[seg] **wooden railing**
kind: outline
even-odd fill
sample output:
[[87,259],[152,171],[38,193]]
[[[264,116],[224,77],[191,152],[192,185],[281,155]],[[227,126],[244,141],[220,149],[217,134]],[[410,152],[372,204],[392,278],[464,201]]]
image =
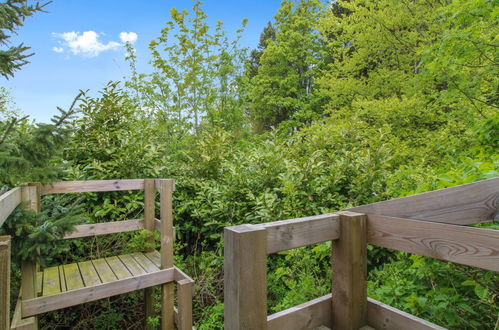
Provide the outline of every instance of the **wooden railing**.
[[[499,178],[354,208],[343,212],[255,225],[242,225],[225,228],[225,258],[224,262],[225,282],[225,329],[308,329],[322,325],[338,329],[357,329],[366,325],[379,329],[443,329],[436,325],[367,297],[366,289],[367,267],[367,244],[390,248],[489,270],[499,271],[499,230],[462,226],[495,220],[499,211]],[[326,241],[332,241],[332,261],[333,285],[331,294],[271,315],[267,315],[266,255]],[[40,196],[46,194],[135,190],[145,190],[145,206],[144,219],[135,219],[113,223],[78,225],[73,233],[66,235],[65,239],[108,234],[145,228],[165,231],[167,227],[154,217],[154,195],[156,189],[165,190],[165,180],[137,180],[62,182],[44,186],[35,184],[13,189],[0,197],[0,226],[21,202],[26,202],[26,207],[39,212]],[[0,329],[9,328],[10,237],[0,237]],[[179,291],[178,303],[188,312],[174,314],[178,324],[192,324],[190,312],[190,292],[193,282],[179,270],[175,269],[176,282],[187,289]],[[23,270],[23,292],[32,292],[32,300],[36,293],[35,267],[24,265]],[[163,301],[170,309],[173,305],[172,285],[167,284],[167,301]],[[32,328],[34,317],[22,319],[18,327]],[[161,219],[171,218],[171,208],[161,208]],[[172,244],[172,232],[164,233],[169,239],[162,241],[163,248]],[[160,263],[170,267],[171,257],[165,256]],[[171,205],[171,194],[165,194],[165,199],[161,201]]]
[[[10,284],[11,262],[11,236],[0,236],[0,329],[10,329]],[[5,221],[14,210],[22,201],[22,190],[19,186],[5,193],[0,196],[0,228],[4,223]]]
[[[41,284],[37,280],[38,267],[35,263],[24,262],[22,266],[21,293],[12,322],[12,328],[21,329],[37,329],[36,315],[48,311],[140,289],[145,289],[145,301],[146,317],[154,317],[153,285],[162,284],[161,308],[162,316],[162,329],[172,329],[174,322],[179,329],[192,329],[192,308],[191,304],[193,281],[185,274],[173,265],[173,238],[172,194],[175,188],[174,181],[167,179],[135,179],[131,180],[106,180],[61,182],[45,185],[33,183],[14,189],[0,196],[0,227],[14,209],[21,203],[25,201],[25,207],[40,212],[40,199],[42,195],[51,194],[144,190],[144,218],[115,222],[77,225],[72,233],[65,235],[62,239],[71,239],[125,232],[144,229],[160,231],[161,249],[158,253],[149,249],[147,264],[142,263],[136,274],[131,269],[122,278],[118,276],[113,280],[100,281],[96,276],[102,277],[99,268],[89,267],[93,274],[85,273],[94,277],[92,284],[84,283],[84,273],[79,287],[70,289],[68,284],[67,291],[62,289],[63,284],[61,279],[60,289],[48,296],[45,293],[39,297]],[[10,237],[0,237],[0,329],[9,329],[9,311]],[[160,190],[160,219],[155,219],[155,204],[156,190]],[[178,310],[174,308],[173,283],[177,284],[178,302]],[[86,267],[100,260],[85,262]],[[123,267],[123,263],[115,264],[115,267]],[[129,258],[135,258],[126,254],[122,259]],[[79,264],[76,269],[81,268],[84,264]],[[65,273],[67,264],[63,266]],[[110,271],[109,265],[105,270]],[[43,274],[45,278],[47,270]],[[137,265],[135,261],[132,265]],[[152,236],[148,239],[153,240]]]
[[[345,212],[255,225],[242,225],[225,228],[224,288],[225,292],[225,329],[311,329],[322,325],[335,329],[358,329],[364,326],[370,326],[379,329],[444,329],[439,326],[367,297],[366,285],[367,271],[367,244],[380,246],[461,264],[499,272],[499,230],[462,226],[482,222],[493,221],[499,211],[499,178],[353,208]],[[332,240],[332,290],[330,294],[274,314],[267,316],[266,261],[268,254],[318,243]]]

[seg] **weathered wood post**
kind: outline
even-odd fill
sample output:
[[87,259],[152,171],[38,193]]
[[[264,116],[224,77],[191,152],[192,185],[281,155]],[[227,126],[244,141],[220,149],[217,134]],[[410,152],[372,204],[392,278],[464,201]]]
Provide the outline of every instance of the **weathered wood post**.
[[367,288],[366,284],[367,272],[367,247],[366,243],[367,229],[367,216],[364,214],[349,212],[340,212],[340,236],[338,240],[333,241],[332,262],[333,281],[332,282],[332,320],[334,329],[343,330],[356,330],[367,325]]
[[[37,283],[36,278],[37,266],[35,262],[23,262],[21,266],[21,296],[23,300],[35,298],[37,295],[37,289],[36,287]],[[24,207],[29,210],[39,213],[41,208],[40,189],[40,183],[29,183],[28,185],[22,186],[21,195],[22,202],[27,204]],[[22,320],[27,323],[27,328],[32,329],[38,329],[38,321],[37,317],[31,317]]]
[[10,329],[10,283],[11,261],[11,236],[0,236],[0,329]]
[[193,281],[185,279],[181,280],[177,283],[178,303],[178,321],[177,328],[180,330],[192,330],[192,323],[193,325],[192,316],[192,301]]
[[[152,234],[155,229],[155,198],[156,194],[155,187],[155,179],[144,179],[144,228],[151,232],[151,236],[148,238],[147,243],[153,245],[154,243],[154,238]],[[154,287],[149,287],[144,290],[144,297],[145,319],[145,329],[152,329],[148,322],[148,318],[155,316],[154,311]],[[151,251],[155,249],[151,247],[146,250]]]
[[[166,179],[164,180],[159,180],[160,196],[160,217],[161,223],[160,227],[161,247],[160,253],[161,263],[161,269],[167,269],[173,267],[173,244],[174,240],[173,233],[173,192],[175,188],[175,181],[171,179]],[[162,317],[161,328],[165,330],[172,330],[174,326],[174,282],[162,284],[161,313]]]
[[267,240],[265,227],[256,225],[239,225],[224,229],[224,320],[226,330],[267,330],[267,284],[266,278]]

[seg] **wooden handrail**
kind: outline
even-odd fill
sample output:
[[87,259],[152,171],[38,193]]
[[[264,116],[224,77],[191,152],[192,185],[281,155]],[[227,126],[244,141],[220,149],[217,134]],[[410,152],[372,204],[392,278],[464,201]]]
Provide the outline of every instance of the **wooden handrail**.
[[368,215],[368,243],[379,246],[417,254],[442,260],[499,272],[499,230],[445,224],[375,215]]
[[266,223],[261,225],[266,229],[267,237],[267,254],[269,254],[327,241],[333,240],[339,238],[339,215],[334,213],[316,216]]
[[466,225],[493,221],[495,216],[499,213],[499,177],[486,180],[409,196],[356,207],[349,209],[351,211],[364,213],[370,215],[380,215],[426,221],[446,223],[460,225]]
[[86,224],[75,226],[75,230],[71,233],[65,235],[63,239],[72,239],[110,234],[133,231],[138,230],[144,229],[144,219],[131,219],[133,220],[128,220],[112,222],[90,224]]
[[[41,195],[52,194],[74,193],[97,192],[128,191],[131,190],[144,190],[145,186],[145,180],[149,180],[154,181],[154,189],[160,190],[161,182],[168,179],[123,179],[121,180],[97,180],[75,181],[67,181],[55,182],[43,185],[41,187],[40,191]],[[173,191],[175,190],[175,186],[173,183]]]
[[[224,265],[225,327],[232,329],[301,329],[322,325],[342,329],[358,329],[366,324],[380,329],[411,329],[442,330],[439,326],[367,297],[366,292],[366,262],[367,244],[375,245],[494,271],[499,271],[499,230],[461,226],[491,220],[499,213],[499,178],[353,208],[344,212],[252,225],[247,224],[224,228]],[[267,317],[266,270],[266,259],[268,254],[332,240],[333,294],[316,299]],[[332,303],[331,296],[339,298]]]
[[41,188],[41,195],[50,194],[72,193],[95,192],[125,191],[130,190],[144,190],[144,179],[128,179],[126,180],[100,180],[78,181],[70,181],[56,182],[44,185]]
[[21,187],[16,187],[1,195],[0,198],[0,228],[4,222],[13,211],[21,202]]

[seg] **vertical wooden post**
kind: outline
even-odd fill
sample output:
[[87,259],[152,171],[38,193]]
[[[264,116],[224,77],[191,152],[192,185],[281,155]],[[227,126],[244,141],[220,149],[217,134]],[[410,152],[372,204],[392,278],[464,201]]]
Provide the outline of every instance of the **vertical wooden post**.
[[11,236],[0,236],[0,329],[10,329],[10,283],[11,261]]
[[[160,253],[161,265],[161,269],[167,269],[173,267],[173,213],[173,206],[172,201],[175,181],[170,179],[160,180],[160,216],[161,224],[160,228],[161,248]],[[174,283],[162,284],[161,313],[162,317],[161,328],[165,330],[173,329],[174,323]]]
[[225,329],[232,330],[241,330],[245,329],[260,330],[267,330],[267,285],[266,281],[267,263],[267,235],[264,227],[256,225],[241,225],[224,228],[224,305]]
[[333,328],[341,330],[356,330],[367,325],[367,289],[366,285],[367,269],[367,247],[366,238],[367,232],[366,215],[352,212],[340,212],[340,239],[333,241],[332,262],[333,279],[332,288],[332,312]]
[[185,279],[178,281],[177,286],[178,298],[178,321],[177,328],[180,330],[192,330],[192,307],[193,281]]
[[[155,230],[155,179],[144,179],[144,228],[152,232]],[[145,319],[145,329],[151,329],[148,322],[148,317],[155,317],[154,308],[154,287],[144,289],[144,297]],[[147,239],[147,243],[153,245],[154,243],[154,238],[151,233],[151,236]],[[151,251],[155,248],[148,248],[147,251]]]
[[[21,266],[21,296],[23,300],[28,299],[35,298],[37,293],[36,282],[36,277],[37,265],[33,262],[23,262]],[[22,202],[26,203],[25,208],[36,212],[36,213],[40,212],[41,203],[40,200],[40,183],[30,183],[30,184],[23,186],[21,192]],[[36,317],[32,317],[25,320],[31,329],[38,329],[38,320]]]

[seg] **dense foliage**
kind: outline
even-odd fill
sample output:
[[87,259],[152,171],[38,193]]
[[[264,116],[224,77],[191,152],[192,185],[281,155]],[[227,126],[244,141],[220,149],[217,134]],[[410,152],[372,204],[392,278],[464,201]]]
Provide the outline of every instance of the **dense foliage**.
[[[409,1],[379,0],[345,1],[283,0],[274,21],[263,30],[258,47],[251,53],[239,46],[240,31],[227,33],[220,22],[212,29],[199,1],[195,3],[192,12],[171,9],[171,19],[150,46],[152,57],[150,74],[136,71],[136,54],[131,45],[127,46],[131,74],[122,82],[111,82],[94,98],[83,93],[77,106],[82,116],[70,121],[50,126],[51,133],[64,126],[63,134],[50,135],[61,139],[62,150],[55,149],[33,160],[21,151],[50,149],[29,147],[41,128],[23,118],[23,140],[13,132],[0,142],[0,162],[17,156],[35,169],[53,168],[57,177],[68,180],[160,177],[177,179],[174,203],[177,265],[196,280],[194,314],[197,329],[223,328],[223,227],[236,224],[258,223],[329,212],[353,206],[499,176],[498,47],[498,0]],[[499,323],[499,274],[408,254],[369,246],[369,296],[445,327],[456,329],[493,329]],[[269,312],[276,312],[330,292],[330,245],[326,243],[269,256],[268,269]],[[141,303],[141,294],[134,293],[45,315],[41,320],[44,327],[103,328],[141,328],[143,313],[135,306]],[[53,216],[55,220],[46,225],[50,235],[66,230],[57,219],[77,202],[79,218],[84,213],[87,222],[116,221],[139,217],[144,206],[141,192],[122,193],[82,194],[79,199],[43,200],[48,211],[37,221],[47,223],[45,216]],[[73,241],[45,247],[47,264],[141,250],[148,235],[147,231]],[[2,167],[3,185],[13,185],[22,181],[44,179],[18,175],[27,172]],[[44,233],[33,229],[33,221],[21,228],[30,230],[33,243]],[[2,119],[0,130],[9,131],[9,121]],[[18,254],[21,259],[27,250],[20,245]],[[499,230],[497,223],[484,224]],[[56,202],[64,206],[53,210]],[[17,220],[11,218],[8,228]]]

